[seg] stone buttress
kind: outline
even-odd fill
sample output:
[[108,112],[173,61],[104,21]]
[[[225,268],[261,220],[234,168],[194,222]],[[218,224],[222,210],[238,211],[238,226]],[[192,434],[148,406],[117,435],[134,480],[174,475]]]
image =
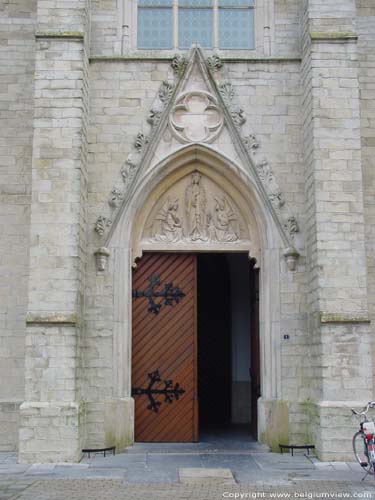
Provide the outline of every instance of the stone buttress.
[[60,0],[47,2],[38,1],[37,11],[32,173],[32,192],[30,238],[30,268],[25,361],[25,400],[20,409],[19,462],[77,461],[81,455],[81,420],[82,416],[80,358],[82,293],[86,194],[85,151],[88,58],[86,48],[88,43],[87,8],[85,0],[77,0],[69,6]]

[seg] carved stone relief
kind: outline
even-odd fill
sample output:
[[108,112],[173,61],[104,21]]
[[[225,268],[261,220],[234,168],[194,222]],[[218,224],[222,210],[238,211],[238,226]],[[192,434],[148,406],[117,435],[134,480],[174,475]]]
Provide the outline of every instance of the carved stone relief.
[[147,242],[172,243],[234,243],[249,240],[249,236],[245,230],[245,225],[233,200],[211,181],[196,170],[190,175],[181,180],[168,191],[159,202],[149,217],[143,237]]
[[188,62],[186,58],[184,56],[180,55],[175,55],[172,61],[171,65],[174,72],[177,78],[180,78],[183,74],[187,66]]
[[98,236],[102,236],[107,228],[111,226],[112,222],[112,220],[103,216],[99,216],[95,224],[95,231],[100,235]]
[[234,123],[237,127],[241,127],[246,121],[245,111],[240,107],[236,101],[236,95],[233,86],[230,82],[222,82],[218,84],[218,89],[221,96],[225,105],[228,109]]
[[218,71],[223,65],[223,63],[221,59],[218,55],[214,54],[206,59],[206,63],[209,69],[213,71]]
[[174,243],[183,240],[184,236],[181,218],[179,216],[179,199],[171,200],[168,196],[167,200],[162,208],[158,213],[154,225],[154,237],[156,241],[170,243]]
[[207,220],[210,239],[213,241],[222,242],[234,242],[239,240],[239,226],[238,217],[227,198],[223,196],[220,198],[215,196],[215,205],[213,214],[208,214]]
[[193,241],[207,241],[206,231],[207,233],[206,214],[206,194],[205,189],[201,180],[201,174],[197,171],[191,175],[191,180],[185,191],[185,205],[187,220],[187,225],[188,237]]
[[179,96],[170,114],[170,123],[171,129],[178,140],[183,143],[196,142],[210,142],[214,140],[220,132],[224,122],[223,115],[217,104],[216,100],[212,95],[207,92],[199,91],[190,91]]

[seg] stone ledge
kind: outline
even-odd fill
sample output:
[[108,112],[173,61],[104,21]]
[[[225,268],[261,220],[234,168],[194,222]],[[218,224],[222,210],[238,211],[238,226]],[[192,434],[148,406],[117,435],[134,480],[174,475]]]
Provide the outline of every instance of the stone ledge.
[[312,42],[326,42],[337,43],[356,42],[358,39],[358,35],[353,32],[310,32],[310,37]]
[[321,400],[319,401],[312,401],[312,404],[320,408],[360,408],[366,407],[368,401],[360,400],[361,401],[355,400],[348,401],[344,400],[339,400],[335,401],[331,400]]
[[[91,55],[89,58],[90,62],[143,62],[157,62],[161,61],[170,62],[172,61],[174,56],[143,56],[139,55],[135,56],[99,56]],[[250,63],[301,63],[302,59],[301,57],[282,57],[278,58],[274,57],[265,58],[245,57],[222,57],[222,62],[241,63],[243,62]]]
[[35,34],[35,38],[38,39],[54,38],[61,39],[83,39],[85,35],[85,33],[80,31],[72,31],[50,32],[45,32],[37,31]]
[[36,313],[28,312],[26,318],[26,324],[29,325],[35,324],[56,325],[76,325],[78,321],[76,313]]
[[83,403],[77,402],[70,402],[52,401],[48,402],[34,401],[24,401],[20,406],[20,411],[26,411],[30,409],[54,409],[57,413],[61,409],[68,409],[79,410]]
[[368,324],[372,322],[367,316],[357,315],[359,316],[349,314],[341,313],[320,313],[320,322],[323,324],[330,324],[334,323],[347,324],[351,324],[364,323]]
[[0,402],[0,411],[8,412],[9,411],[18,411],[19,408],[23,401],[24,400],[15,400],[1,399]]

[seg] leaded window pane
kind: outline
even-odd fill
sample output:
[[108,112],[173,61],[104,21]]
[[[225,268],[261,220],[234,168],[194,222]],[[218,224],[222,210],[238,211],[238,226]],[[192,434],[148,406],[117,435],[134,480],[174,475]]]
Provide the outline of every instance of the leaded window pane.
[[218,4],[219,8],[222,7],[245,7],[249,8],[254,7],[254,0],[218,0]]
[[253,13],[253,9],[219,9],[219,47],[222,49],[254,49],[254,38]]
[[138,7],[171,7],[174,5],[173,4],[172,0],[138,0]]
[[179,9],[178,16],[178,20],[179,30],[178,34],[179,40],[179,48],[188,49],[194,43],[198,43],[203,47],[208,48],[212,48],[213,44],[213,9],[194,9],[185,8]]
[[[138,8],[138,48],[145,49],[169,49],[173,48],[173,14],[171,8]],[[156,0],[159,1],[166,1],[164,0]]]
[[207,7],[213,7],[213,0],[179,0],[178,5],[179,3],[179,7],[204,8]]

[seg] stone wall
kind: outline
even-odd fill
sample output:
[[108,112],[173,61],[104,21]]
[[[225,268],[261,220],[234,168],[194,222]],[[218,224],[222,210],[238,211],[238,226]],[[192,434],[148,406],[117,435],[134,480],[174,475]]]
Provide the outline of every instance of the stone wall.
[[300,0],[275,0],[274,9],[275,37],[275,45],[274,47],[275,55],[282,57],[300,57],[300,41],[299,37],[300,31]]
[[[375,5],[371,0],[357,0],[357,15],[356,26],[358,34],[359,74],[361,117],[361,146],[364,192],[366,250],[367,256],[367,276],[369,316],[373,322],[375,318],[375,103]],[[375,347],[373,342],[373,355],[375,361]]]
[[[93,227],[99,215],[108,213],[108,199],[138,132],[149,133],[148,115],[162,82],[175,79],[169,59],[115,58],[125,52],[128,29],[122,27],[120,3],[113,0],[80,0],[68,5],[62,0],[39,1],[15,0],[0,7],[1,108],[0,149],[1,212],[0,253],[1,286],[0,291],[0,450],[15,450],[18,430],[18,407],[21,402],[21,461],[77,460],[82,446],[102,446],[116,439],[108,430],[117,410],[123,416],[122,406],[114,407],[114,365],[120,362],[128,370],[115,345],[114,283],[120,279],[112,257],[105,273],[97,272],[93,253],[102,243]],[[352,428],[348,409],[356,389],[356,403],[373,397],[375,351],[367,318],[375,317],[375,201],[374,155],[375,151],[375,55],[375,8],[370,0],[278,0],[265,2],[264,28],[269,30],[271,60],[228,60],[214,78],[231,82],[247,118],[242,133],[255,135],[260,144],[255,157],[268,160],[291,213],[297,213],[300,232],[295,242],[302,254],[296,272],[290,272],[282,258],[280,266],[280,336],[273,347],[281,350],[281,379],[272,382],[281,402],[275,414],[289,415],[289,440],[296,442],[314,441],[322,458],[347,458]],[[335,418],[338,436],[349,436],[338,441],[330,425]],[[28,331],[25,342],[25,322],[28,309]],[[264,413],[274,412],[270,403]],[[92,21],[90,42],[89,9]],[[29,261],[31,270],[27,294]]]
[[[323,459],[348,457],[350,452],[350,412],[348,407],[355,398],[358,404],[372,397],[372,363],[370,357],[370,333],[368,319],[362,166],[361,155],[358,52],[355,25],[356,6],[353,1],[340,2],[339,8],[335,1],[310,1],[305,6],[303,38],[304,131],[305,135],[306,191],[308,212],[307,233],[310,282],[309,305],[309,333],[314,381],[312,396],[318,407],[312,414],[311,425],[319,454]],[[335,415],[337,434],[332,433],[332,419]],[[338,442],[339,433],[348,437]],[[354,397],[352,390],[358,388]]]
[[[81,455],[83,426],[82,422],[81,363],[83,292],[83,273],[85,264],[86,192],[86,131],[88,95],[88,6],[84,0],[75,2],[68,8],[65,2],[58,0],[52,2],[38,2],[33,131],[32,192],[30,231],[30,267],[26,342],[25,399],[21,406],[19,462],[37,461],[38,457],[45,461],[76,461]],[[42,434],[47,426],[49,433]]]
[[15,0],[11,2],[2,2],[0,6],[0,196],[0,379],[0,451],[17,449],[18,441],[18,407],[24,396],[24,365],[25,319],[27,307],[27,288],[29,241],[29,225],[33,100],[35,0]]

